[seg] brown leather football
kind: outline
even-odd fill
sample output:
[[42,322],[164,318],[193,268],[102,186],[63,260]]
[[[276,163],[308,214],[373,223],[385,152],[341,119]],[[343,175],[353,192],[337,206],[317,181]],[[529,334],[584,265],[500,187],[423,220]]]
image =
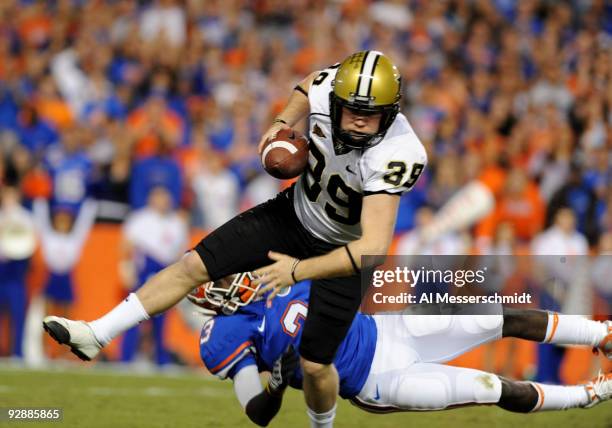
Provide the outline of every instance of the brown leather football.
[[280,179],[288,179],[296,177],[300,175],[306,167],[308,160],[308,141],[304,135],[297,131],[290,129],[283,129],[277,133],[276,137],[267,141],[264,146],[261,157],[262,164],[267,172],[274,177]]

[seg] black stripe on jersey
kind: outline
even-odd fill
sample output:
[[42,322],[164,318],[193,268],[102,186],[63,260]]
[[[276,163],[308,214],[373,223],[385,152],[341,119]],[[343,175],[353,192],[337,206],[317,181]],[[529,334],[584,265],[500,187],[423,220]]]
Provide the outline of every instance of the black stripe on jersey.
[[374,61],[371,71],[371,76],[369,79],[368,87],[366,96],[367,94],[368,98],[370,95],[373,81],[374,75],[375,70],[380,57],[380,55],[377,55]]
[[362,62],[361,68],[359,73],[359,77],[357,82],[355,94],[357,95],[361,95],[359,93],[359,90],[365,65],[367,58],[370,53],[369,50],[364,56]]
[[294,90],[300,92],[307,97],[308,97],[308,92],[299,85],[296,85],[294,88]]
[[395,196],[400,196],[405,192],[401,191],[397,192],[393,192],[386,190],[381,190],[379,191],[365,191],[361,194],[363,194],[363,196],[367,196],[379,194],[387,194]]

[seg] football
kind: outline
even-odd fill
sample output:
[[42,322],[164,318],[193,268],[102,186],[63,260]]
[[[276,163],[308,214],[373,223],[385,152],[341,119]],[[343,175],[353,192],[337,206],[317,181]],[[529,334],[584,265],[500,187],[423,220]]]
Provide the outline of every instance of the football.
[[267,172],[274,177],[280,179],[289,179],[299,176],[306,167],[308,160],[308,141],[304,135],[297,131],[290,129],[284,129],[279,131],[275,138],[268,140],[265,144],[262,152],[261,159],[262,164]]

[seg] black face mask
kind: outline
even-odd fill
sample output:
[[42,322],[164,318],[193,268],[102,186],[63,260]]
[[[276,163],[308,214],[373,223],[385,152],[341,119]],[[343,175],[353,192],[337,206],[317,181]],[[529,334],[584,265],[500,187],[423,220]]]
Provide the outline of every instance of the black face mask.
[[[363,150],[372,147],[381,142],[396,116],[399,111],[399,103],[378,107],[371,107],[365,106],[357,108],[348,102],[336,97],[332,90],[330,94],[330,116],[332,124],[332,130],[335,154],[343,154],[348,152],[353,149]],[[377,132],[372,134],[355,131],[345,131],[341,129],[340,125],[342,117],[342,110],[343,106],[360,114],[366,115],[381,114],[380,124]]]
[[337,133],[334,133],[334,141],[339,143],[334,145],[336,154],[341,154],[346,153],[354,149],[364,149],[368,147],[371,147],[377,143],[372,144],[374,138],[377,137],[377,134],[365,133],[350,131],[339,130]]

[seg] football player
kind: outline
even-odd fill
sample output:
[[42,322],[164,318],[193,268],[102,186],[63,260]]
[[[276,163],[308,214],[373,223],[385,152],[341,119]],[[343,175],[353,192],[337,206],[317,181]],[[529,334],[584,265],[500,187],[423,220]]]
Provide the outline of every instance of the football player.
[[[505,337],[515,337],[534,341],[593,346],[612,359],[612,322],[595,322],[580,317],[542,311],[510,309],[497,306],[498,315],[463,316],[459,315],[410,315],[408,310],[402,315],[373,315],[357,314],[334,359],[340,380],[340,395],[362,409],[373,412],[424,411],[448,409],[456,406],[494,404],[506,410],[524,413],[547,410],[560,410],[578,407],[589,408],[612,397],[612,374],[600,376],[584,385],[563,386],[514,381],[486,372],[442,364],[479,345]],[[299,387],[303,379],[294,350],[299,348],[309,307],[309,281],[298,283],[279,293],[271,306],[255,298],[257,291],[249,272],[203,285],[188,296],[191,301],[215,315],[207,320],[201,331],[200,346],[202,360],[210,372],[222,379],[232,379],[236,396],[250,419],[259,426],[266,426],[280,409],[283,393],[287,386]],[[264,390],[261,385],[259,373],[265,371],[272,373]]]
[[94,358],[102,347],[123,331],[152,316],[167,310],[200,284],[225,277],[230,274],[254,270],[272,292],[267,296],[270,300],[283,288],[305,279],[312,279],[309,315],[304,325],[300,346],[301,364],[304,375],[304,392],[312,427],[332,427],[338,388],[338,375],[331,362],[348,330],[362,299],[360,282],[361,256],[386,254],[392,239],[400,196],[414,186],[426,165],[426,152],[404,115],[399,112],[400,92],[400,72],[382,52],[364,51],[351,55],[341,63],[311,74],[295,87],[286,106],[263,136],[259,148],[281,129],[293,126],[304,117],[309,119],[309,165],[296,184],[273,199],[239,215],[211,233],[180,261],[150,278],[145,285],[100,319],[87,323],[51,316],[44,320],[44,328],[60,343],[67,344],[76,355],[86,360]]

